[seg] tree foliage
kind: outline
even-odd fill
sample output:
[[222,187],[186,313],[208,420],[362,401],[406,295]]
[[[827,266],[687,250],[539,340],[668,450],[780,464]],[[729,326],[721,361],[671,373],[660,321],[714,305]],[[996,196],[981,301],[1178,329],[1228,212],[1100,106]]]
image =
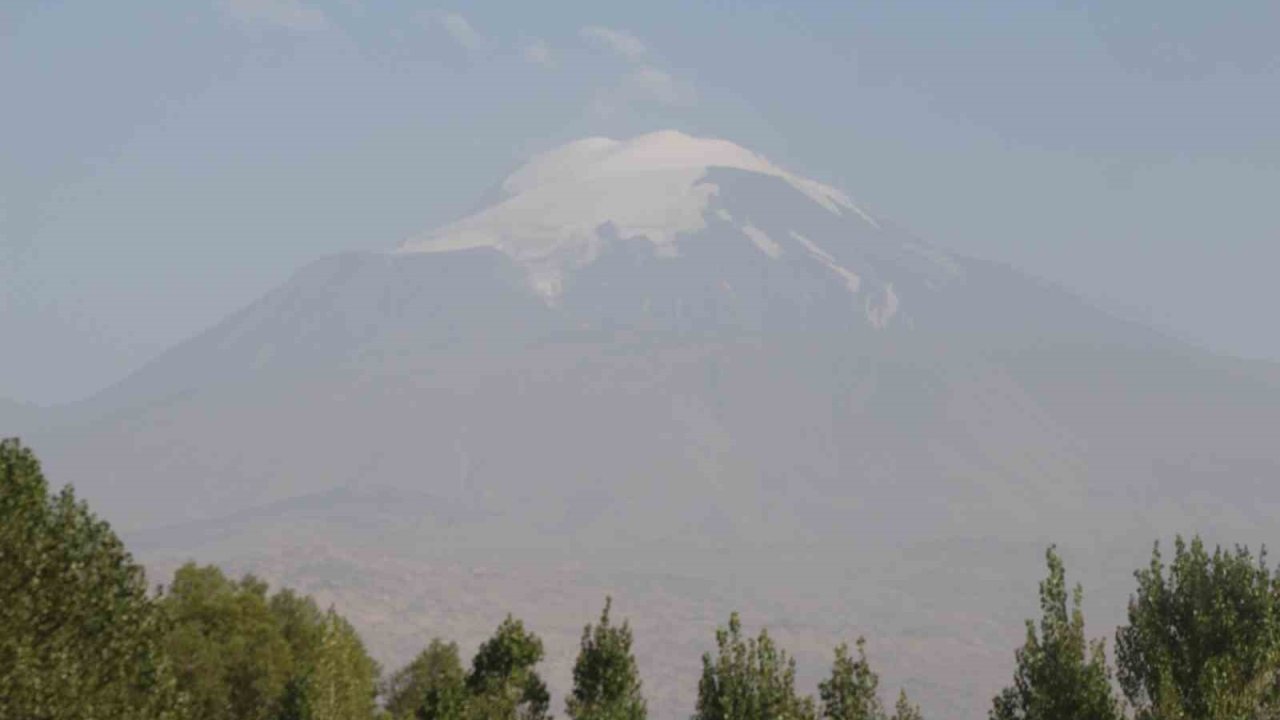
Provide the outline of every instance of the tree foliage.
[[308,682],[309,706],[312,720],[359,720],[373,717],[376,709],[375,703],[377,687],[378,667],[368,655],[361,640],[351,625],[331,608],[325,615],[322,623],[319,650],[312,665]]
[[817,717],[812,699],[797,694],[795,687],[795,661],[779,648],[764,629],[757,638],[743,638],[740,619],[736,612],[731,615],[728,627],[717,629],[717,655],[705,654],[694,720],[807,720]]
[[250,576],[238,582],[230,580],[215,566],[200,567],[190,562],[178,570],[161,603],[173,624],[165,645],[174,662],[180,687],[190,697],[193,720],[270,720],[278,714],[282,696],[292,668],[289,647],[269,608],[265,585]]
[[189,698],[192,720],[360,720],[374,716],[378,670],[352,627],[332,610],[322,614],[313,601],[285,589],[269,597],[266,584],[249,575],[238,581],[229,580],[217,567],[188,564],[179,569],[161,602],[171,622],[165,646],[175,665],[178,684]]
[[865,640],[859,637],[856,644],[859,659],[855,660],[850,655],[848,645],[842,642],[836,649],[831,676],[819,684],[819,695],[821,706],[821,717],[827,720],[880,720],[885,716],[878,694],[879,678],[871,669],[865,653]]
[[30,719],[81,718],[116,719],[181,717],[182,706],[163,652],[164,620],[149,598],[144,574],[107,524],[94,516],[69,487],[52,496],[35,455],[15,439],[0,441],[0,717]]
[[906,694],[905,690],[901,690],[895,705],[895,710],[891,720],[923,720],[923,715],[918,706],[912,703]]
[[1069,610],[1063,563],[1052,546],[1046,553],[1049,576],[1040,585],[1040,602],[1042,613],[1038,635],[1034,622],[1028,619],[1025,645],[1017,651],[1014,684],[995,697],[990,717],[994,720],[1120,720],[1120,710],[1112,692],[1103,641],[1089,643],[1085,638],[1083,613],[1081,607],[1083,591],[1079,585],[1075,586]]
[[482,644],[477,652],[466,680],[469,697],[469,716],[486,720],[543,720],[549,717],[550,698],[546,685],[534,669],[543,657],[543,644],[537,636],[525,630],[522,622],[508,615],[498,628],[493,636]]
[[320,653],[324,636],[324,614],[310,597],[300,595],[288,589],[282,589],[270,598],[268,605],[272,616],[289,648],[292,660],[290,673],[285,685],[278,713],[278,720],[309,720],[312,716],[311,704],[313,692],[311,682],[315,662]]
[[458,720],[465,717],[466,696],[465,673],[456,643],[446,642],[436,638],[407,665],[389,677],[384,688],[386,699],[385,707],[392,720],[407,720],[417,718],[424,720]]
[[625,620],[621,626],[612,625],[610,620],[611,598],[607,598],[598,625],[587,625],[583,630],[580,651],[573,670],[574,684],[572,693],[566,701],[566,714],[574,720],[643,720],[648,716],[636,660],[632,652],[632,631]]
[[921,716],[918,709],[910,703],[905,691],[900,691],[893,715],[887,715],[878,693],[879,677],[872,669],[866,654],[865,639],[860,637],[856,642],[857,660],[850,655],[848,644],[843,643],[837,647],[830,677],[819,684],[820,717],[826,720],[920,720]]
[[1128,624],[1117,631],[1117,661],[1119,682],[1140,719],[1196,718],[1201,719],[1273,717],[1280,713],[1280,608],[1280,576],[1267,569],[1265,548],[1255,560],[1247,548],[1239,547],[1230,552],[1217,548],[1210,556],[1198,536],[1189,545],[1179,536],[1172,564],[1165,568],[1157,543],[1149,567],[1135,573],[1139,588],[1128,604]]

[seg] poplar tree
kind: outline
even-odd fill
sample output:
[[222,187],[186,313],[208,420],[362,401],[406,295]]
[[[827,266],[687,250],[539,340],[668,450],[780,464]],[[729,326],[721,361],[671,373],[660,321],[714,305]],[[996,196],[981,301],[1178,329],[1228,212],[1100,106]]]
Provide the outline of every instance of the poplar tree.
[[879,677],[872,669],[865,650],[865,639],[860,637],[856,640],[857,659],[853,658],[849,651],[848,645],[843,643],[837,647],[830,677],[819,684],[820,716],[824,720],[921,720],[920,710],[910,702],[904,690],[900,691],[893,715],[887,714],[878,694]]
[[879,677],[871,670],[865,651],[865,640],[860,637],[856,643],[858,658],[854,660],[850,655],[848,645],[843,643],[836,648],[831,677],[819,684],[819,694],[821,706],[821,716],[825,720],[883,720],[884,712],[878,696]]
[[574,684],[572,694],[566,699],[566,713],[573,720],[643,720],[648,716],[636,660],[632,652],[632,631],[625,620],[621,626],[612,625],[610,620],[611,598],[607,598],[598,625],[587,625],[583,631],[580,650],[573,670]]
[[177,570],[161,601],[171,625],[164,645],[174,664],[179,686],[190,699],[193,720],[273,720],[282,710],[281,703],[293,664],[288,644],[268,604],[266,585],[250,575],[238,581],[229,580],[219,568],[188,563]]
[[1085,636],[1082,605],[1083,590],[1078,584],[1073,590],[1069,609],[1064,567],[1055,549],[1051,546],[1046,553],[1049,576],[1040,585],[1040,602],[1042,614],[1038,632],[1034,621],[1028,620],[1026,626],[1026,642],[1016,653],[1016,666],[1013,685],[1002,691],[994,700],[990,720],[1121,720],[1121,713],[1112,691],[1103,642],[1088,643]]
[[460,660],[457,643],[448,643],[436,638],[407,665],[391,676],[385,688],[387,699],[385,707],[393,720],[459,720],[465,716],[466,699],[465,672]]
[[795,661],[776,645],[765,629],[755,638],[745,638],[742,633],[740,618],[736,612],[731,614],[728,627],[716,630],[717,655],[705,654],[694,720],[811,720],[817,716],[812,699],[798,695],[795,688]]
[[378,670],[376,663],[369,657],[362,642],[352,626],[331,608],[324,616],[321,641],[313,675],[308,684],[311,720],[368,720],[374,717]]
[[895,711],[892,720],[923,720],[923,715],[918,706],[910,702],[905,690],[900,690],[899,696],[895,706]]
[[148,593],[145,575],[107,523],[98,519],[68,486],[52,495],[36,456],[15,439],[0,440],[0,717],[33,720],[73,718],[120,719],[182,717],[184,707],[163,652],[164,620]]
[[525,630],[522,622],[508,615],[491,638],[484,642],[477,652],[466,680],[469,697],[469,717],[486,720],[545,720],[549,718],[550,697],[546,685],[534,669],[544,656],[542,641],[534,634]]
[[1211,556],[1197,536],[1189,544],[1177,537],[1173,562],[1166,568],[1157,543],[1148,567],[1135,573],[1139,585],[1128,606],[1128,624],[1117,631],[1118,679],[1139,720],[1264,718],[1280,716],[1280,577],[1267,567],[1265,548],[1255,559],[1246,547],[1236,547],[1233,552],[1216,548]]
[[310,720],[312,716],[310,704],[312,692],[311,683],[324,635],[325,614],[320,610],[312,598],[298,594],[287,588],[274,593],[269,602],[269,609],[289,649],[292,662],[279,705],[277,720]]

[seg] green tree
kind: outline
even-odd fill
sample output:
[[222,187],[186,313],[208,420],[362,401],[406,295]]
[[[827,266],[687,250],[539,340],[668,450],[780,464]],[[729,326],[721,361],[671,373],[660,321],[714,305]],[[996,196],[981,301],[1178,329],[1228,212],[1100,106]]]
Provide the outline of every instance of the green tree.
[[821,717],[827,720],[882,720],[884,713],[878,694],[879,677],[871,669],[865,653],[865,640],[860,637],[856,643],[859,658],[855,661],[849,653],[848,645],[843,643],[836,648],[831,677],[819,684],[819,694],[821,706]]
[[466,679],[466,685],[470,696],[469,709],[471,716],[485,720],[543,720],[550,717],[548,711],[550,700],[546,686],[534,669],[543,656],[543,644],[537,636],[525,630],[521,622],[508,615],[492,637],[482,644],[473,660],[472,668]]
[[865,649],[865,639],[860,637],[856,642],[857,660],[850,655],[848,645],[843,643],[836,648],[831,676],[819,684],[820,717],[826,720],[922,720],[919,710],[909,702],[905,691],[900,691],[894,714],[890,716],[886,714],[878,693],[879,677],[871,668]]
[[1265,547],[1256,561],[1246,547],[1237,547],[1232,553],[1217,547],[1211,556],[1197,536],[1189,545],[1180,537],[1176,538],[1174,562],[1166,569],[1157,543],[1149,567],[1135,573],[1139,588],[1128,604],[1128,624],[1117,631],[1117,662],[1119,683],[1140,720],[1246,718],[1273,717],[1280,713],[1280,632],[1280,577],[1267,567]]
[[272,616],[289,648],[291,658],[290,671],[279,704],[277,720],[310,720],[312,713],[310,705],[312,693],[311,683],[324,636],[325,615],[310,597],[300,595],[287,588],[279,591],[270,598],[269,607]]
[[265,584],[249,576],[238,582],[231,581],[215,566],[200,567],[190,562],[177,571],[162,603],[172,623],[165,645],[175,665],[179,686],[190,696],[194,720],[270,720],[281,713],[285,687],[292,674],[293,664],[289,646],[277,621],[269,609]]
[[385,685],[386,709],[393,720],[458,720],[465,717],[466,694],[465,675],[456,643],[448,642],[435,638],[409,663],[391,676]]
[[631,650],[633,637],[628,623],[624,621],[620,627],[610,623],[611,598],[607,598],[599,623],[594,627],[589,624],[584,628],[579,654],[573,670],[574,684],[572,694],[566,699],[566,713],[574,720],[643,720],[648,716],[636,660]]
[[895,709],[892,716],[886,714],[883,704],[879,698],[879,678],[867,659],[867,640],[858,637],[858,661],[851,656],[847,644],[842,643],[836,649],[836,659],[831,666],[831,677],[817,684],[820,704],[819,716],[826,720],[920,720],[920,710],[909,701],[905,691],[900,691]]
[[905,690],[901,690],[897,701],[895,705],[895,712],[890,720],[923,720],[923,715],[920,710],[919,707],[910,702]]
[[145,575],[107,524],[94,516],[68,486],[52,497],[36,456],[15,439],[0,441],[0,717],[34,720],[72,718],[120,719],[182,717],[183,707],[163,652],[164,618],[148,595]]
[[739,616],[736,612],[731,615],[728,627],[716,629],[718,655],[705,654],[694,720],[811,720],[816,714],[812,698],[798,696],[795,689],[795,661],[776,646],[764,629],[757,638],[743,638]]
[[990,717],[994,720],[1119,720],[1121,713],[1112,691],[1103,642],[1088,643],[1084,631],[1084,620],[1081,608],[1083,591],[1079,585],[1075,586],[1069,610],[1063,563],[1052,546],[1046,553],[1049,575],[1040,585],[1040,601],[1042,616],[1038,636],[1033,621],[1027,620],[1027,636],[1025,645],[1017,651],[1014,684],[995,697]]
[[312,720],[364,720],[375,717],[378,666],[368,655],[362,642],[352,626],[331,608],[324,616],[319,650],[308,686],[308,704]]

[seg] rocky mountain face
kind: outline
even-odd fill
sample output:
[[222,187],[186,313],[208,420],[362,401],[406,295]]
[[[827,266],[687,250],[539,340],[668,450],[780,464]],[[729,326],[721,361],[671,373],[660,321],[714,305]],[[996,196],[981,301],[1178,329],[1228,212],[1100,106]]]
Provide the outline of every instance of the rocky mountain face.
[[509,176],[487,209],[386,252],[328,257],[302,269],[283,286],[88,402],[12,422],[45,459],[51,478],[75,485],[161,569],[187,556],[231,564],[330,597],[361,625],[386,663],[401,663],[433,634],[475,643],[510,610],[549,636],[552,686],[564,690],[578,632],[608,591],[636,622],[643,671],[659,717],[682,717],[692,706],[699,656],[732,608],[792,641],[807,681],[817,681],[837,636],[867,635],[888,685],[906,684],[933,716],[979,715],[1008,672],[1023,617],[1032,611],[1044,544],[1061,542],[1100,604],[1094,634],[1107,634],[1121,613],[1130,575],[1157,536],[1179,531],[1256,544],[1273,533],[1280,492],[1280,375],[1274,367],[1217,357],[1097,311],[1065,292],[994,264],[947,254],[858,209],[841,192],[787,172],[733,143],[662,132],[623,142],[593,138],[550,151]]

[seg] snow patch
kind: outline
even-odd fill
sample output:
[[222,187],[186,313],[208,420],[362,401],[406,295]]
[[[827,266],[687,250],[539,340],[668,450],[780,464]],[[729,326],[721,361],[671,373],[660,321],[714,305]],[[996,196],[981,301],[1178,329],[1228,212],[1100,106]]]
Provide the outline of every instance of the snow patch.
[[850,292],[857,294],[861,286],[861,279],[857,274],[838,264],[834,257],[807,238],[796,231],[789,231],[790,236],[802,245],[813,256],[843,279]]
[[887,327],[899,308],[899,300],[891,283],[885,285],[884,300],[880,305],[873,305],[871,297],[866,298],[865,311],[869,322],[878,330]]
[[776,259],[782,254],[782,247],[774,241],[763,231],[749,224],[741,228],[743,233],[763,252],[770,257]]

